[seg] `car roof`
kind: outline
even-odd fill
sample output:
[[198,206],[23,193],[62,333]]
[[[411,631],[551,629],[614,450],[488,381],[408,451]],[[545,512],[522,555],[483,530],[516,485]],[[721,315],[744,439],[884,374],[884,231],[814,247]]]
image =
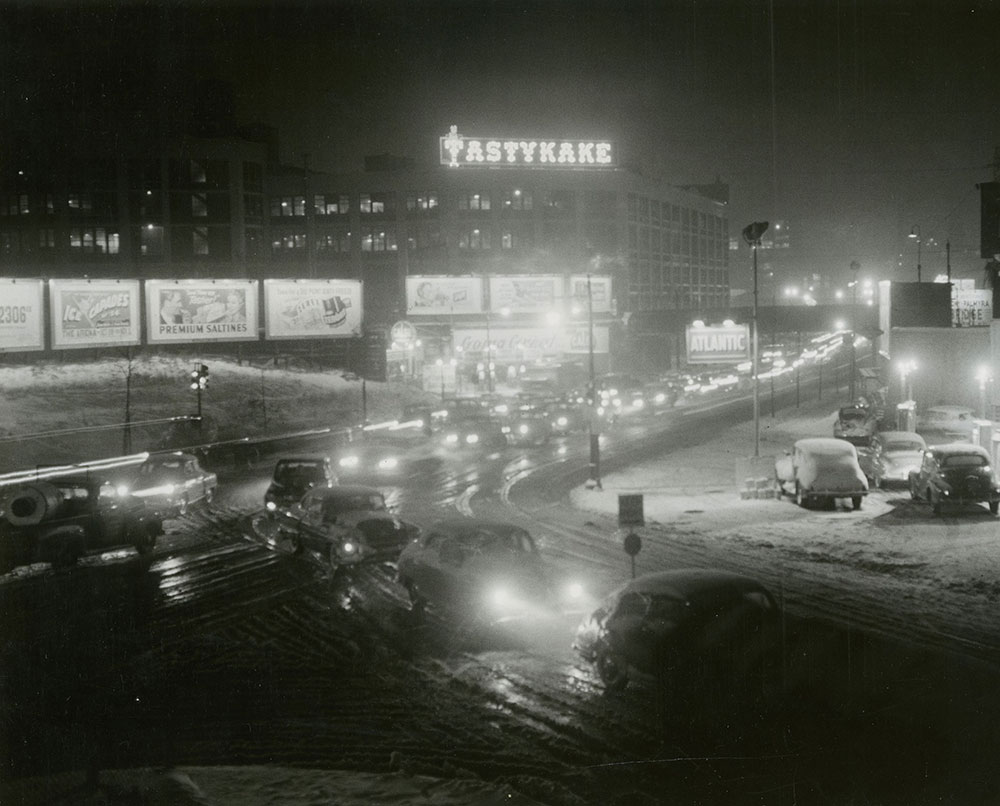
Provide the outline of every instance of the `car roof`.
[[152,454],[147,458],[146,462],[169,461],[186,461],[198,458],[195,455],[180,451],[174,451],[166,453],[160,453]]
[[335,485],[331,487],[315,487],[306,494],[312,497],[331,498],[336,498],[355,495],[383,495],[382,491],[375,487],[364,485]]
[[795,448],[819,455],[827,455],[838,456],[856,453],[856,449],[854,445],[842,439],[829,437],[813,437],[797,440],[794,444]]
[[915,441],[926,444],[926,442],[920,434],[912,431],[882,431],[876,435],[882,442],[897,441]]
[[974,454],[984,457],[988,461],[992,461],[989,452],[984,448],[978,445],[971,443],[963,443],[959,442],[936,445],[932,446],[930,449],[935,455],[941,457],[953,455]]
[[952,414],[950,413],[974,414],[974,410],[969,407],[957,405],[938,405],[925,408],[926,414],[931,412]]
[[721,593],[730,593],[736,595],[751,591],[767,591],[762,583],[750,577],[732,572],[714,569],[679,569],[646,574],[638,577],[619,588],[618,593],[622,594],[632,592],[656,596],[664,596],[680,600],[693,601],[715,598]]
[[291,463],[320,463],[329,461],[329,457],[325,455],[304,455],[300,456],[291,456],[283,457],[277,460],[276,465]]

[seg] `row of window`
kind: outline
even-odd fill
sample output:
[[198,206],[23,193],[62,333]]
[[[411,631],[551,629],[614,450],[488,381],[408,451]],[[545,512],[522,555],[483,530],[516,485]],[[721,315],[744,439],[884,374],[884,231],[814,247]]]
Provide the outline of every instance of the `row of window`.
[[627,201],[627,214],[630,223],[636,222],[657,227],[668,227],[694,230],[700,233],[716,237],[728,237],[727,222],[722,217],[648,197],[629,193]]

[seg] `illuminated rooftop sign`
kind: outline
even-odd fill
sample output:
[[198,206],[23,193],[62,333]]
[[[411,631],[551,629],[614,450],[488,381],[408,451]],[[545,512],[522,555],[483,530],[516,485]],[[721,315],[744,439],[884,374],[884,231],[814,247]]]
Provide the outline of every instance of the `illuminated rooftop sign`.
[[449,134],[440,138],[440,163],[452,167],[470,166],[483,167],[554,168],[612,169],[617,167],[617,154],[612,142],[597,140],[577,140],[515,139],[468,137],[459,134],[456,126],[451,126]]

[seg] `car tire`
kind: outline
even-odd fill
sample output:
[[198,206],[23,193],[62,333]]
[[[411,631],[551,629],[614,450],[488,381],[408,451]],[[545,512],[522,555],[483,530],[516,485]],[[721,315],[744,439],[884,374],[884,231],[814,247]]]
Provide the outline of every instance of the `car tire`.
[[989,504],[989,510],[993,515],[997,515],[1000,510],[1000,502],[996,501],[990,501]]
[[933,492],[929,492],[928,497],[931,503],[932,507],[932,511],[934,515],[940,515],[942,511],[942,503],[939,497],[934,494]]
[[861,509],[862,507],[863,496],[853,496],[852,501],[853,509],[856,511]]
[[595,658],[595,668],[599,678],[607,690],[613,692],[619,692],[624,690],[628,683],[628,677],[626,665],[619,656],[606,646],[602,645],[597,650]]
[[795,481],[795,500],[797,505],[803,508],[806,508],[808,503],[808,497],[802,489],[798,481]]

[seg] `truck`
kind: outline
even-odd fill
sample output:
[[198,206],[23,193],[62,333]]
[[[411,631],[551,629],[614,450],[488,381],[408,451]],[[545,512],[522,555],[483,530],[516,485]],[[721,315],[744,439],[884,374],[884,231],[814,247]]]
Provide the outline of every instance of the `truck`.
[[4,573],[19,565],[46,562],[57,568],[73,567],[87,553],[131,546],[141,555],[150,554],[159,535],[163,534],[161,515],[124,489],[120,489],[109,479],[90,474],[26,481],[0,492],[0,572]]

